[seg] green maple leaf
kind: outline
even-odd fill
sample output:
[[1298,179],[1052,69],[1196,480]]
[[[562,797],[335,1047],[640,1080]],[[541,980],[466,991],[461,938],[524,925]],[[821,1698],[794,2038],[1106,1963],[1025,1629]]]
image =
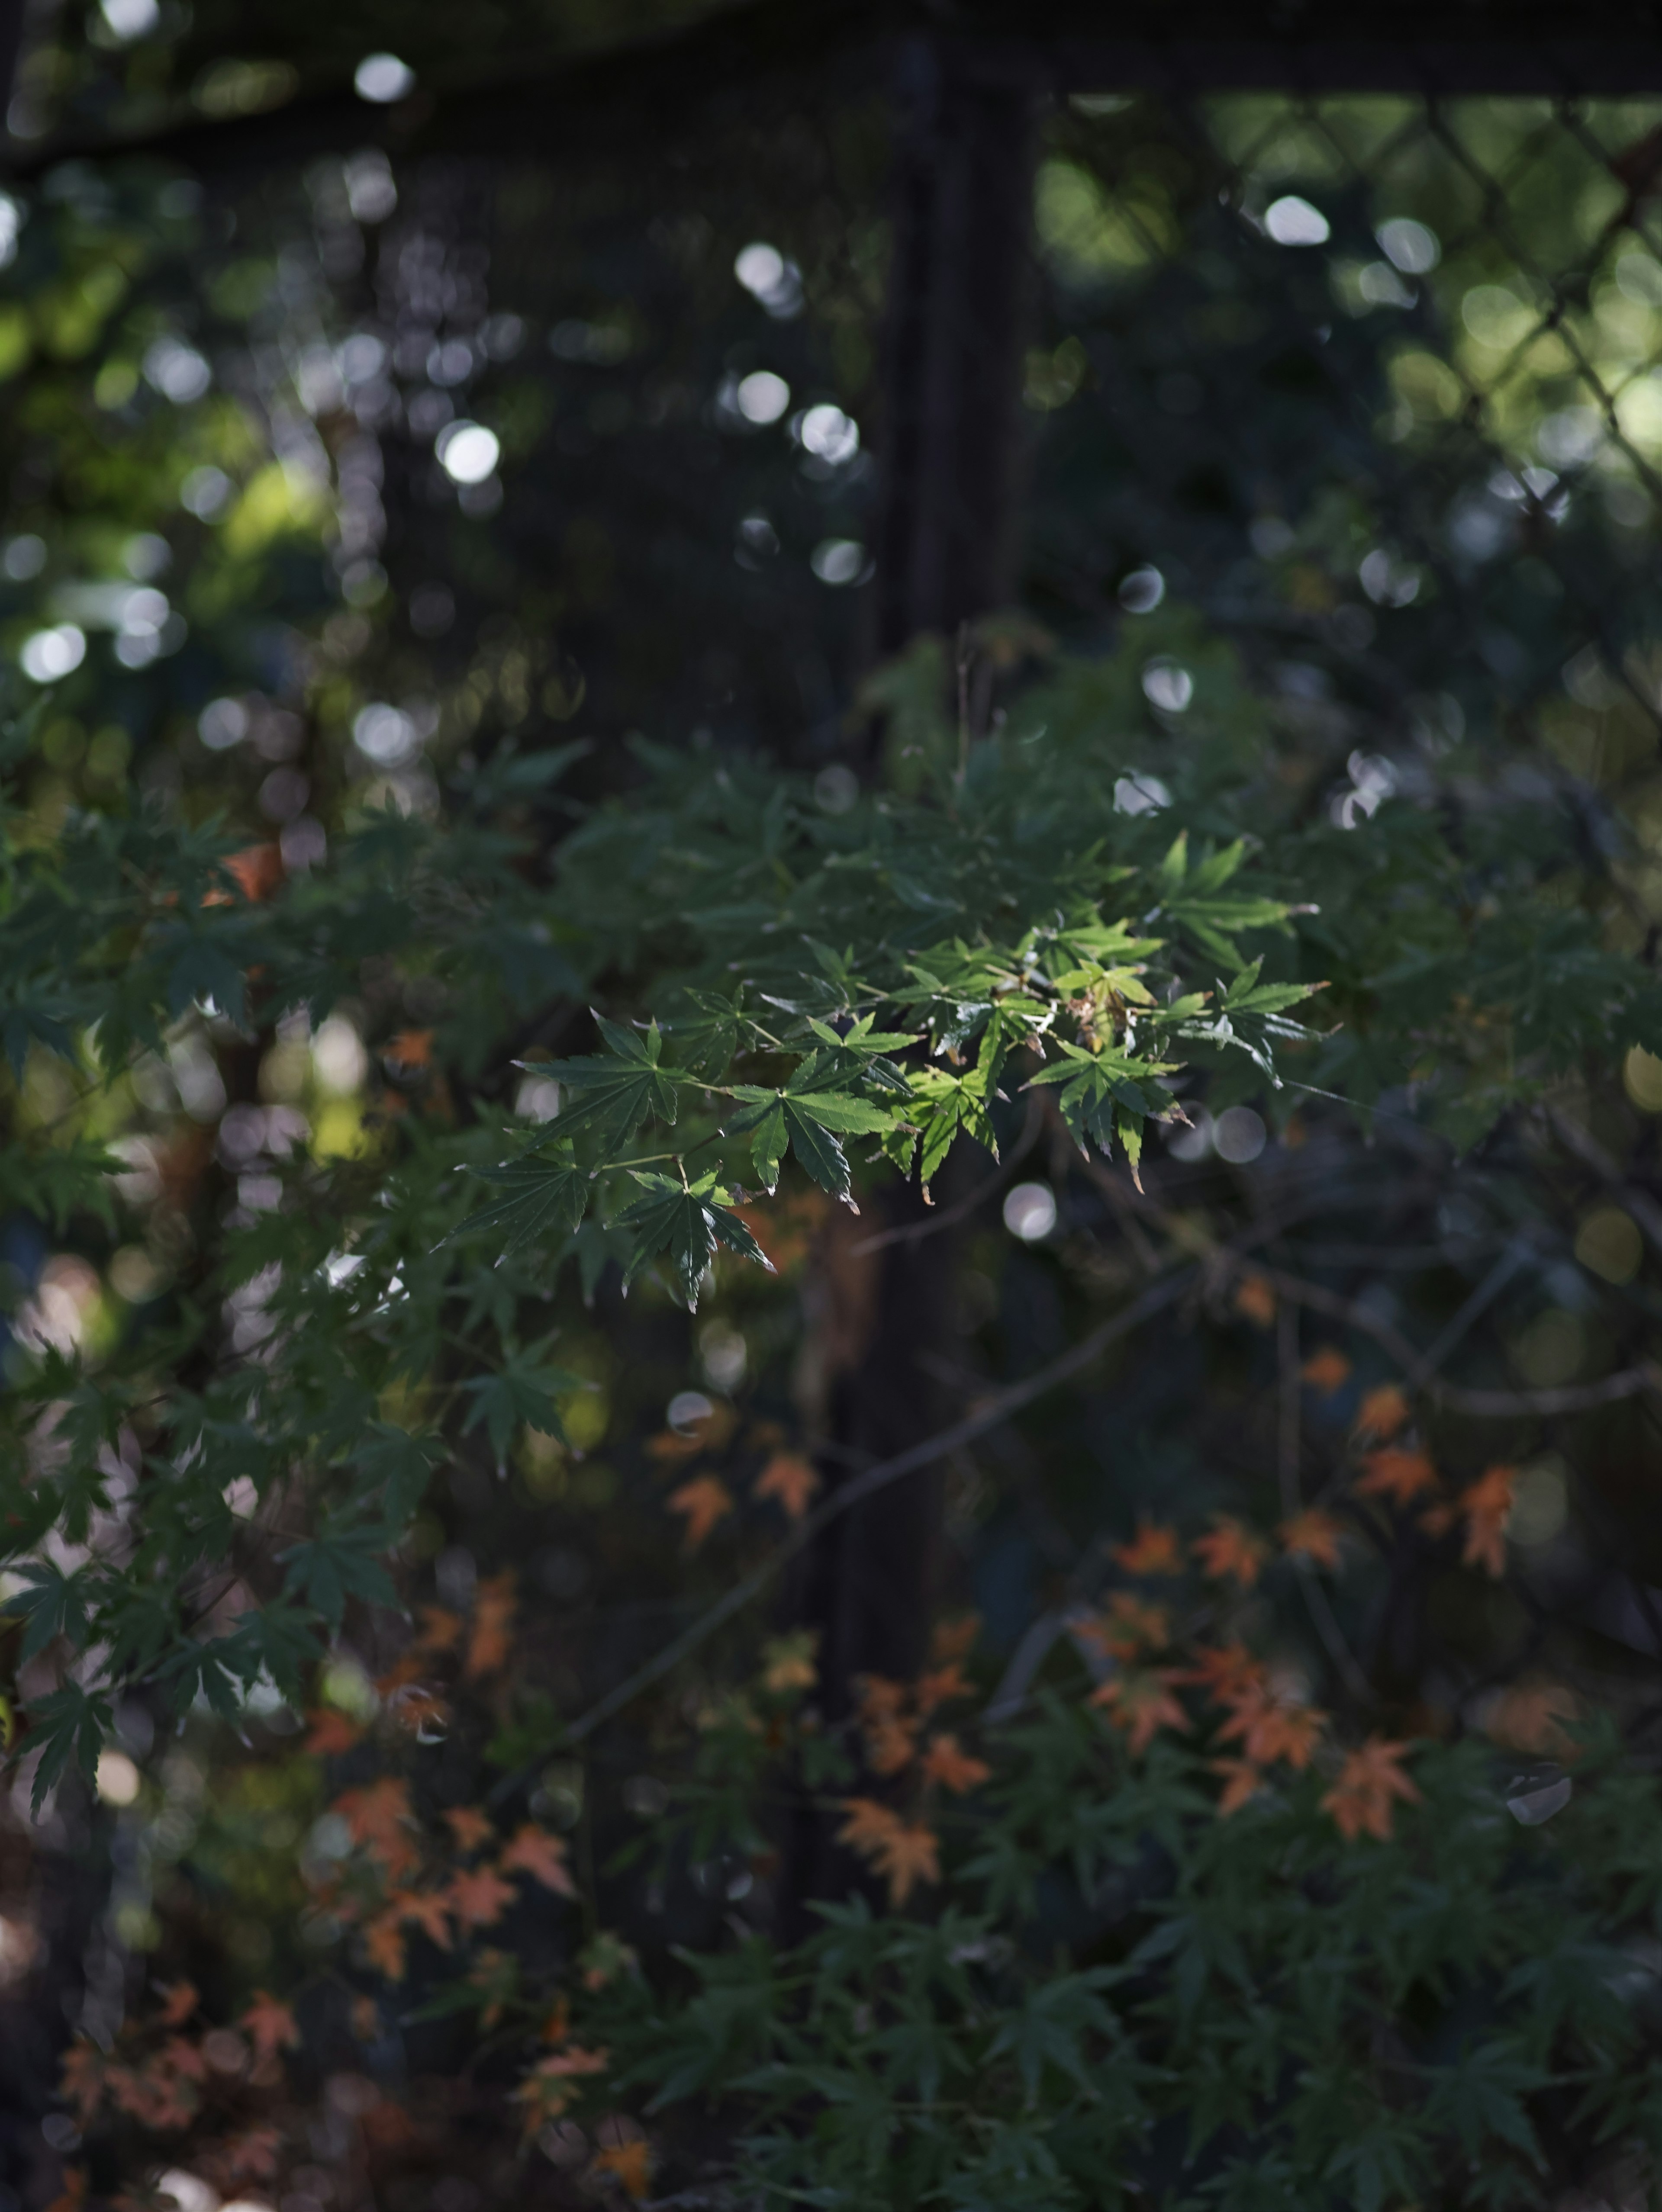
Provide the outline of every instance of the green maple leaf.
[[659,1066],[663,1041],[655,1022],[644,1036],[596,1014],[594,1018],[612,1054],[560,1061],[514,1064],[538,1076],[559,1082],[575,1095],[561,1108],[562,1137],[591,1131],[608,1152],[623,1145],[648,1113],[673,1125],[678,1112],[674,1075]]
[[568,1235],[575,1230],[586,1207],[590,1185],[589,1174],[575,1164],[571,1146],[563,1139],[553,1152],[532,1155],[493,1167],[468,1170],[495,1188],[499,1194],[462,1221],[446,1243],[490,1229],[502,1233],[502,1253],[510,1254],[547,1234]]
[[1024,1088],[1051,1087],[1057,1091],[1057,1103],[1072,1134],[1083,1148],[1089,1137],[1106,1156],[1111,1155],[1117,1127],[1135,1168],[1140,1157],[1141,1123],[1148,1118],[1162,1118],[1166,1102],[1143,1091],[1139,1079],[1172,1072],[1174,1064],[1135,1060],[1111,1048],[1096,1054],[1064,1041],[1061,1048],[1064,1058],[1043,1068]]
[[888,1135],[897,1121],[897,1110],[875,1105],[843,1089],[824,1087],[823,1055],[817,1054],[801,1064],[784,1090],[771,1091],[754,1086],[736,1086],[734,1094],[741,1103],[741,1113],[726,1125],[730,1134],[751,1134],[752,1154],[759,1180],[770,1193],[776,1186],[779,1165],[788,1145],[798,1160],[824,1190],[847,1202],[851,1197],[851,1182],[847,1158],[837,1139],[848,1135]]
[[666,1249],[688,1310],[696,1308],[697,1284],[719,1243],[772,1271],[772,1266],[742,1220],[729,1210],[732,1194],[719,1184],[713,1170],[688,1185],[656,1173],[637,1172],[634,1179],[642,1186],[642,1194],[616,1218],[614,1226],[629,1231],[637,1241],[624,1278],[625,1291],[654,1254]]
[[32,1809],[38,1813],[49,1790],[73,1760],[89,1783],[95,1775],[100,1751],[113,1727],[113,1711],[107,1698],[89,1692],[72,1680],[31,1703],[28,1747],[40,1747],[32,1790]]
[[1213,955],[1237,967],[1242,963],[1233,935],[1245,928],[1283,927],[1293,908],[1280,900],[1223,891],[1246,857],[1246,847],[1241,840],[1190,866],[1187,831],[1180,833],[1166,855],[1159,873],[1162,914],[1179,925]]
[[564,1433],[556,1401],[558,1397],[590,1386],[579,1376],[540,1364],[534,1352],[511,1355],[501,1372],[469,1380],[460,1387],[473,1401],[463,1429],[466,1434],[483,1423],[499,1460],[504,1457],[515,1430],[521,1423],[564,1441]]

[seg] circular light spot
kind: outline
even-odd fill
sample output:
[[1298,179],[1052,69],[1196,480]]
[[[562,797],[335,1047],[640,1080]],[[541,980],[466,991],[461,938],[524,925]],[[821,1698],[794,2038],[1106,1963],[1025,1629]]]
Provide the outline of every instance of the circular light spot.
[[354,87],[360,97],[373,104],[390,104],[404,98],[414,88],[416,79],[413,70],[396,55],[383,52],[369,53],[360,61],[354,74]]
[[198,729],[202,743],[212,751],[228,750],[247,737],[251,720],[242,702],[229,696],[212,700],[198,716]]
[[143,367],[146,380],[168,401],[183,405],[203,397],[211,382],[211,371],[205,358],[193,348],[172,337],[164,335],[154,341],[145,352]]
[[679,1393],[670,1401],[666,1415],[667,1424],[670,1429],[682,1434],[691,1434],[713,1416],[715,1410],[712,1401],[702,1393],[690,1390]]
[[1263,1149],[1268,1133],[1261,1116],[1250,1107],[1239,1105],[1227,1109],[1216,1120],[1212,1133],[1213,1146],[1220,1157],[1233,1164],[1245,1164],[1256,1159]]
[[797,426],[797,436],[806,451],[831,465],[840,465],[852,459],[861,447],[858,424],[840,408],[831,404],[819,404],[807,410]]
[[1288,246],[1312,246],[1324,243],[1330,235],[1330,224],[1318,209],[1298,195],[1285,195],[1270,204],[1264,216],[1264,228],[1275,242]]
[[1031,1182],[1015,1185],[1006,1195],[1001,1213],[1006,1228],[1020,1240],[1028,1243],[1041,1241],[1051,1233],[1056,1224],[1057,1208],[1054,1193],[1048,1185]]
[[1578,1261],[1606,1281],[1617,1285],[1627,1284],[1637,1273],[1642,1259],[1642,1241],[1640,1231],[1629,1215],[1619,1206],[1609,1206],[1592,1210],[1580,1223],[1574,1249]]
[[123,43],[134,41],[149,35],[158,27],[161,18],[158,0],[100,0],[100,11],[111,33]]
[[1380,225],[1374,234],[1381,248],[1396,268],[1408,274],[1419,275],[1427,273],[1438,265],[1441,252],[1440,240],[1428,227],[1409,217],[1393,218]]
[[368,1071],[368,1055],[356,1027],[343,1015],[332,1015],[323,1022],[311,1044],[313,1066],[320,1088],[338,1097],[351,1094],[362,1084]]
[[745,246],[734,258],[734,273],[740,284],[759,300],[777,290],[786,273],[783,256],[772,245],[758,240]]
[[1507,1809],[1521,1826],[1537,1826],[1550,1819],[1571,1800],[1574,1784],[1571,1777],[1561,1776],[1556,1779],[1516,1791],[1507,1797]]
[[396,766],[410,757],[418,743],[418,733],[411,717],[390,704],[376,701],[359,711],[353,722],[354,743],[367,757],[382,767]]
[[97,1764],[95,1785],[98,1796],[104,1802],[118,1807],[125,1807],[135,1802],[141,1789],[141,1778],[135,1762],[124,1753],[113,1747],[107,1747],[100,1753]]
[[732,1391],[742,1381],[747,1364],[747,1346],[743,1335],[721,1323],[713,1323],[700,1334],[698,1352],[706,1374],[714,1387],[723,1391]]
[[834,763],[821,770],[814,780],[814,794],[817,804],[825,812],[835,816],[847,812],[856,804],[859,795],[858,778],[845,763]]
[[495,434],[484,426],[464,418],[447,425],[435,441],[435,454],[447,474],[459,484],[472,485],[483,483],[495,471],[500,454],[500,443]]
[[1526,1468],[1519,1473],[1505,1532],[1510,1540],[1527,1547],[1551,1542],[1563,1528],[1568,1515],[1568,1488],[1562,1466],[1547,1461]]
[[1626,1056],[1623,1070],[1623,1084],[1631,1102],[1641,1110],[1649,1113],[1662,1113],[1662,1060],[1640,1047],[1633,1047]]
[[1138,614],[1151,611],[1161,603],[1166,592],[1166,583],[1162,573],[1153,565],[1144,564],[1130,571],[1122,580],[1117,590],[1118,603],[1129,612]]
[[1168,787],[1160,778],[1139,772],[1117,778],[1114,787],[1113,802],[1116,812],[1134,816],[1169,806],[1172,796]]
[[46,564],[46,550],[44,540],[31,533],[25,533],[8,540],[0,556],[0,568],[8,579],[14,580],[27,580],[39,574]]
[[1194,682],[1188,671],[1168,659],[1162,657],[1150,660],[1142,670],[1141,688],[1149,702],[1162,712],[1181,713],[1186,710],[1193,699]]
[[20,654],[20,665],[25,675],[37,684],[47,684],[71,673],[85,658],[86,642],[83,632],[75,624],[64,623],[35,633],[26,641]]
[[814,574],[823,582],[834,586],[849,586],[864,580],[870,571],[865,547],[855,540],[833,538],[822,541],[810,554],[810,565]]
[[1202,1107],[1196,1107],[1191,1115],[1188,1124],[1176,1123],[1169,1126],[1167,1149],[1173,1157],[1185,1163],[1193,1163],[1204,1158],[1212,1149],[1215,1127],[1210,1113]]
[[770,370],[757,370],[740,380],[734,395],[739,411],[748,421],[759,426],[775,422],[785,412],[790,400],[790,386],[785,380]]
[[202,520],[213,520],[222,513],[228,502],[234,488],[227,473],[211,465],[202,465],[189,471],[181,483],[179,497],[182,507]]

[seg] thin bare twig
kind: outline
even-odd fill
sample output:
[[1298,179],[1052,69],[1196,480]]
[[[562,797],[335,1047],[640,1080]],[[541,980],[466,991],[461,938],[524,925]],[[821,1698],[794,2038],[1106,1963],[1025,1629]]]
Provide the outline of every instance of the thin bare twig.
[[[1110,1346],[1180,1298],[1196,1272],[1191,1265],[1179,1267],[1090,1334],[1065,1354],[1019,1382],[992,1394],[961,1420],[893,1457],[877,1463],[838,1487],[755,1567],[684,1632],[593,1705],[565,1730],[562,1741],[581,1742],[647,1688],[667,1674],[761,1594],[787,1564],[845,1514],[876,1493],[986,1433],[1038,1398],[1091,1366]],[[501,1802],[525,1778],[517,1773],[506,1777],[491,1793],[491,1802]]]

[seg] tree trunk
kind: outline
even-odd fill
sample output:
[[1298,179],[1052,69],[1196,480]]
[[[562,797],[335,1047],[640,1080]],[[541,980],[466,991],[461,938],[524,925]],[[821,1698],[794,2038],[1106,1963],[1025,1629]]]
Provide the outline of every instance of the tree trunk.
[[[875,646],[885,657],[931,630],[952,639],[964,623],[1008,603],[1013,592],[1020,447],[1020,373],[1028,293],[1033,104],[1028,91],[970,81],[949,47],[920,39],[904,49],[898,89],[892,202],[894,228],[880,457],[886,474],[877,545]],[[885,1231],[933,1225],[917,1188],[893,1182],[859,1219],[839,1210],[825,1238],[809,1360],[829,1441],[823,1468],[829,1486],[930,1435],[949,1413],[934,1376],[951,1344],[954,1234],[870,1243]],[[911,1477],[842,1518],[805,1559],[791,1598],[792,1618],[819,1632],[819,1709],[829,1729],[848,1723],[861,1674],[913,1677],[924,1662],[940,1556],[943,1474],[938,1468]],[[788,1937],[807,1932],[810,1901],[844,1896],[866,1884],[859,1863],[836,1842],[837,1814],[807,1808],[794,1817],[787,1842],[782,1921]],[[950,1161],[934,1191],[944,1206],[965,1164]]]

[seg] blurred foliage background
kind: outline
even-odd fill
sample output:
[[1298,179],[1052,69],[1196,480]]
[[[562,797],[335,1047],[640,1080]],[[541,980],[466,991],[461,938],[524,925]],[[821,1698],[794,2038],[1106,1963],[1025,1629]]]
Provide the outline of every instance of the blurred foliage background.
[[[301,884],[373,808],[435,821],[509,742],[520,755],[584,741],[559,787],[528,785],[511,826],[544,853],[607,799],[636,787],[640,743],[785,764],[835,817],[868,776],[880,724],[901,759],[947,660],[876,676],[894,357],[894,55],[682,5],[331,14],[114,0],[27,23],[9,114],[11,177],[0,207],[0,634],[23,749],[13,766],[17,849],[50,846],[75,810],[222,823],[241,848],[251,899]],[[1052,709],[1112,720],[1126,748],[1119,811],[1158,814],[1197,760],[1327,836],[1323,866],[1361,871],[1393,808],[1477,835],[1504,818],[1505,866],[1652,964],[1662,917],[1662,99],[1092,88],[1032,105],[1013,591],[964,652],[983,726],[1022,712],[1059,648],[1089,676],[1057,686]],[[1658,1309],[1662,1062],[1640,1049],[1546,1093],[1516,1064],[1506,1018],[1474,1007],[1464,1044],[1478,1110],[1419,1111],[1430,1073],[1382,1014],[1334,1063],[1330,1085],[1217,1085],[1152,1149],[1137,1191],[1020,1104],[1000,1113],[1008,1172],[961,1145],[927,1388],[960,1407],[1055,1358],[1141,1282],[1168,1240],[1197,1249],[1263,1227],[1263,1273],[1212,1274],[1152,1340],[953,1455],[920,1603],[975,1611],[980,1687],[1019,1700],[1145,1521],[1266,1525],[1333,1504],[1368,1395],[1405,1379],[1519,1400],[1497,1418],[1448,1410],[1422,1441],[1440,1464],[1512,1471],[1497,1522],[1502,1573],[1455,1531],[1346,1522],[1347,1567],[1330,1576],[1295,1546],[1251,1600],[1256,1629],[1311,1700],[1364,1724],[1494,1742],[1516,1763],[1551,1758],[1576,1716],[1612,1714],[1642,1766],[1658,1711],[1662,1472],[1653,1393],[1599,1399],[1601,1378],[1645,1367]],[[71,1778],[30,1813],[22,1760],[0,1838],[0,2210],[60,2201],[75,2118],[56,2098],[71,2031],[106,2048],[169,1987],[243,2023],[206,2057],[187,2120],[132,2112],[115,2173],[131,2201],[387,2202],[397,2212],[639,2180],[631,2123],[550,2121],[529,2169],[504,2118],[488,1991],[447,1999],[436,1957],[390,1994],[320,1897],[361,1839],[341,1793],[368,1788],[403,1632],[381,1605],[354,1605],[304,1717],[277,1689],[177,1724],[136,1693],[88,1792]],[[719,1681],[682,1678],[603,1730],[581,1758],[545,1756],[557,1722],[623,1678],[734,1577],[716,1539],[689,1565],[670,1480],[804,1453],[832,1474],[850,1352],[847,1240],[803,1182],[765,1233],[777,1278],[721,1269],[692,1321],[648,1284],[625,1308],[604,1250],[549,1275],[564,1438],[520,1422],[491,1466],[476,1455],[443,1471],[405,1541],[403,1593],[469,1622],[429,1788],[452,1808],[530,1764],[532,1814],[567,1842],[586,1899],[584,1971],[602,1989],[628,1951],[713,1950],[788,1923],[789,1845],[704,1774],[689,1788],[688,1723],[721,1749]],[[374,1172],[403,1115],[550,1119],[558,1091],[533,1065],[590,1041],[557,947],[523,932],[503,952],[501,1003],[457,1010],[392,946],[367,949],[352,993],[310,1026],[240,1027],[202,1004],[117,1082],[83,1083],[26,1048],[0,1080],[9,1140],[118,1152],[114,1202],[54,1220],[0,1192],[3,1332],[13,1378],[49,1351],[161,1370],[218,1299],[199,1363],[251,1355],[271,1328],[256,1279],[227,1293],[215,1270],[226,1225],[246,1228],[315,1170]],[[304,2038],[277,2119],[255,1993],[285,1993]],[[571,1948],[552,1883],[512,1924],[525,1961]],[[780,1602],[782,1635],[801,1624],[801,1589]]]

